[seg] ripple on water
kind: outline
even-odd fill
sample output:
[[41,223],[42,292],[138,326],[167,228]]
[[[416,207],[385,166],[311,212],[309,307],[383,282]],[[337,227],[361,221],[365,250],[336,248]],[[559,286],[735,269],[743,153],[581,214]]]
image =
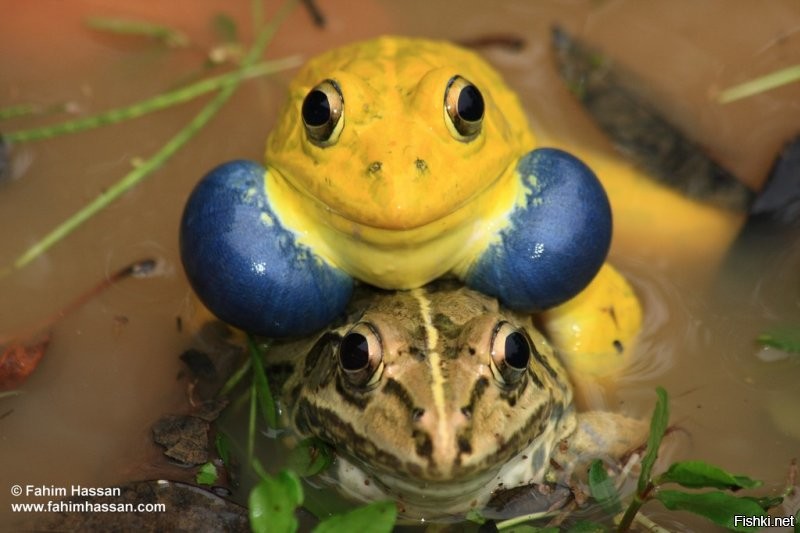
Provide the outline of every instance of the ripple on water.
[[621,268],[639,296],[643,309],[643,323],[632,362],[619,377],[617,381],[620,386],[631,386],[654,381],[676,365],[684,352],[694,352],[705,343],[709,333],[705,324],[698,316],[698,305],[702,306],[702,302],[695,301],[666,275],[658,269],[653,269],[650,264],[643,261],[628,260],[621,264]]

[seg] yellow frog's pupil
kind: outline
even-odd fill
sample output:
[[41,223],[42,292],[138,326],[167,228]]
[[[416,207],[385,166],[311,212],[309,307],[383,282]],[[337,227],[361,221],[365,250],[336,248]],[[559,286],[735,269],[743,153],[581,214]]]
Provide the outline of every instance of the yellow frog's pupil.
[[450,131],[457,139],[466,142],[470,141],[477,137],[481,130],[484,114],[485,106],[483,97],[479,89],[473,84],[461,76],[457,75],[450,79],[446,89],[444,102],[446,115],[455,131]]
[[342,118],[344,101],[338,85],[332,80],[328,79],[320,83],[310,91],[304,98],[301,111],[304,126],[309,140],[319,146],[328,146],[334,144],[337,140],[342,127]]
[[482,118],[484,110],[484,104],[482,96],[479,90],[474,85],[468,85],[462,89],[459,95],[457,108],[459,116],[466,121],[475,122]]
[[304,102],[302,110],[304,122],[310,126],[321,126],[328,122],[331,118],[330,107],[327,96],[321,90],[315,89],[309,93]]

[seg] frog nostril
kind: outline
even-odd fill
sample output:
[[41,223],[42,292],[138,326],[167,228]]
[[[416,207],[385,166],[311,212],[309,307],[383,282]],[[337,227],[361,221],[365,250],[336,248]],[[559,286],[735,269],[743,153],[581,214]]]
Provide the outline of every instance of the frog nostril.
[[373,161],[375,162],[370,163],[368,167],[367,168],[367,172],[370,173],[375,173],[379,172],[382,168],[382,162],[378,161]]

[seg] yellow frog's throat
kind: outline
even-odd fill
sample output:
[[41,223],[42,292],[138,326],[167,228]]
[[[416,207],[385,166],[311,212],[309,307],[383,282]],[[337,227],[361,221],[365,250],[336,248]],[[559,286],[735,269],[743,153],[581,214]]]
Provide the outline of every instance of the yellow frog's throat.
[[318,230],[297,232],[298,243],[314,250],[325,261],[353,274],[355,278],[379,287],[408,289],[418,287],[452,271],[464,275],[472,258],[480,251],[499,239],[498,232],[511,224],[505,215],[524,199],[524,192],[513,169],[509,169],[482,193],[480,200],[459,209],[440,220],[418,227],[402,229],[390,229],[368,226],[344,217],[339,213],[298,191],[280,173],[269,171],[265,178],[265,189],[275,205],[275,213],[284,226],[296,228],[315,228]]

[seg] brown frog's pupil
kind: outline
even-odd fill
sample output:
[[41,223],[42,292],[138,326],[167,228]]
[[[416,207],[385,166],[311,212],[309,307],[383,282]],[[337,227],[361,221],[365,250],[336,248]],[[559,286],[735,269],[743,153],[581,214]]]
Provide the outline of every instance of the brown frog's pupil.
[[457,110],[460,117],[464,120],[471,122],[476,122],[482,118],[484,111],[484,102],[480,91],[473,85],[466,85],[461,91],[458,97]]
[[321,126],[327,123],[331,118],[331,110],[329,101],[327,95],[319,89],[310,91],[304,100],[302,108],[302,113],[303,119],[308,126]]
[[523,334],[519,332],[512,332],[506,337],[505,344],[505,360],[508,365],[515,369],[523,369],[527,367],[530,357],[530,348]]
[[346,335],[342,341],[340,349],[340,363],[345,371],[355,371],[363,369],[368,365],[369,359],[369,347],[368,342],[365,336],[361,334],[353,332]]

